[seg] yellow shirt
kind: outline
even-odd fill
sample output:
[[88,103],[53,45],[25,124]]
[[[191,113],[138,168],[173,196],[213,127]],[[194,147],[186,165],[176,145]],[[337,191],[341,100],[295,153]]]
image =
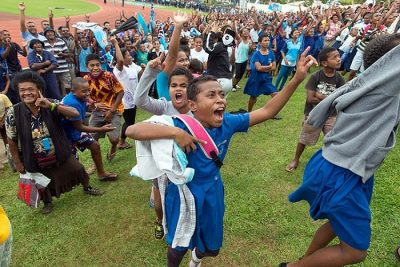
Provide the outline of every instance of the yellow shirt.
[[0,205],[0,245],[3,244],[9,239],[11,231],[11,225],[9,220],[3,208]]
[[2,94],[0,94],[0,120],[4,118],[5,114],[5,110],[10,107],[12,106],[12,104],[8,97],[6,95]]

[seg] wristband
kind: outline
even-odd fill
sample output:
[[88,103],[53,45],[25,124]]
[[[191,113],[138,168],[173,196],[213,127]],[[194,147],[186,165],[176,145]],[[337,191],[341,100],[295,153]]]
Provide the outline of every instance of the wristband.
[[57,108],[58,105],[55,103],[51,103],[51,105],[50,110],[53,111]]

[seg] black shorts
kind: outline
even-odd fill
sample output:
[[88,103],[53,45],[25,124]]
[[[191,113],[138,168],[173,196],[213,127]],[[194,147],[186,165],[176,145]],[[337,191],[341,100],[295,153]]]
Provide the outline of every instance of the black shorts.
[[247,59],[245,62],[241,63],[235,63],[235,79],[237,80],[241,80],[241,79],[246,71],[247,65]]

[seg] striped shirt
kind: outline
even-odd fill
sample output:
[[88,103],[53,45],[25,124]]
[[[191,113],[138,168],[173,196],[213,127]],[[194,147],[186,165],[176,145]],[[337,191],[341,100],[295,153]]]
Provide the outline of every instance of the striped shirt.
[[60,38],[56,38],[56,42],[52,45],[47,41],[49,40],[44,41],[45,47],[43,48],[53,54],[57,61],[58,65],[58,67],[52,72],[57,73],[61,73],[69,71],[68,67],[68,63],[65,58],[58,55],[60,52],[65,53],[69,53],[68,47],[67,47],[65,42],[61,39]]
[[378,35],[382,32],[386,31],[386,27],[384,25],[380,25],[379,29],[373,28],[371,24],[367,24],[364,30],[364,37],[362,41],[360,43],[357,48],[358,51],[363,52],[364,52],[365,48],[370,41],[376,36],[374,35]]

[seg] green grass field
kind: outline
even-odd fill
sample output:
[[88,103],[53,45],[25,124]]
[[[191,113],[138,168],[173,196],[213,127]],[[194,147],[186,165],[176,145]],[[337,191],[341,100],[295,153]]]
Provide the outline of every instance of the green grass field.
[[[30,17],[41,18],[48,18],[48,11],[52,9],[55,17],[70,16],[79,15],[94,12],[99,10],[98,6],[94,4],[79,0],[25,0],[24,2],[26,6],[26,15]],[[1,0],[0,8],[0,12],[8,13],[13,14],[19,14],[18,3],[22,1],[19,0]]]
[[[151,183],[130,177],[128,173],[135,162],[135,149],[119,151],[113,162],[106,164],[106,169],[120,173],[119,181],[109,183],[99,183],[93,175],[91,183],[107,192],[101,197],[92,197],[84,195],[81,187],[65,194],[58,199],[54,200],[55,208],[52,214],[44,216],[38,210],[30,209],[16,198],[17,183],[18,175],[7,170],[0,173],[0,202],[8,213],[12,223],[14,232],[13,255],[13,266],[166,266],[166,241],[156,241],[153,236],[154,211],[148,205]],[[281,113],[283,120],[274,120],[263,123],[249,130],[248,134],[237,134],[233,139],[221,173],[225,183],[225,201],[226,205],[224,238],[224,245],[218,258],[205,260],[202,266],[276,266],[283,261],[292,261],[302,256],[315,231],[322,222],[313,222],[308,215],[308,206],[305,202],[294,204],[289,203],[286,196],[301,183],[302,174],[306,162],[322,144],[306,149],[299,167],[292,175],[286,172],[285,167],[293,155],[301,127],[305,95],[303,84]],[[372,224],[372,240],[367,261],[357,266],[399,266],[393,255],[394,248],[400,244],[400,192],[399,167],[400,146],[397,146],[389,155],[376,175],[374,194],[371,205],[373,217]],[[236,110],[247,107],[247,97],[240,91],[228,95],[228,110]],[[87,167],[90,163],[90,153],[85,151],[80,157]],[[147,118],[149,114],[139,111],[137,121]],[[270,98],[261,96],[257,105],[259,107]],[[107,149],[107,143],[103,141],[102,146],[104,156]],[[187,256],[181,266],[187,266]]]

